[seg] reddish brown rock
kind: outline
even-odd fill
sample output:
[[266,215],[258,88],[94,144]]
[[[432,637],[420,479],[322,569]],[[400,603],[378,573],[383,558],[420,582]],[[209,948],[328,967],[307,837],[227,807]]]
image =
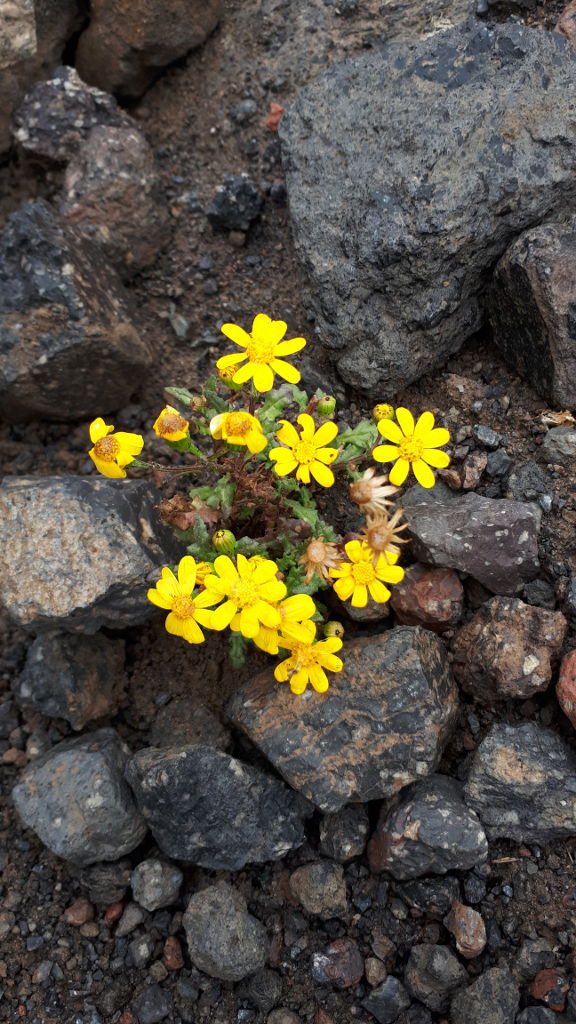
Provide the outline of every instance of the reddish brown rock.
[[337,811],[347,802],[361,802],[388,797],[412,781],[434,771],[454,724],[457,708],[457,696],[444,645],[432,632],[402,625],[379,636],[346,643],[342,651],[343,671],[332,677],[329,691],[323,695],[309,689],[296,700],[288,686],[276,683],[271,670],[267,670],[238,690],[227,707],[230,720],[245,732],[295,790],[300,791],[324,811]]
[[78,927],[94,919],[94,908],[90,901],[84,898],[79,898],[73,902],[70,906],[65,909],[63,916],[64,921],[68,924]]
[[139,96],[154,80],[162,68],[202,44],[218,23],[222,5],[221,0],[122,0],[92,0],[90,23],[80,37],[76,55],[76,65],[79,73],[86,82],[122,96]]
[[560,705],[564,713],[570,721],[574,728],[576,728],[576,650],[571,650],[561,661],[559,677],[556,687],[556,694]]
[[103,918],[106,925],[109,926],[121,918],[124,911],[124,903],[120,901],[109,904],[104,911]]
[[551,612],[540,607],[527,605],[517,599],[495,597],[481,606],[472,619],[458,631],[453,641],[453,671],[462,688],[473,695],[479,702],[490,703],[494,700],[511,698],[524,699],[547,688],[552,676],[552,660],[559,655],[567,631],[567,622],[561,612]]
[[461,471],[462,490],[474,490],[479,484],[483,473],[486,468],[488,459],[486,453],[473,453],[464,460]]
[[358,984],[364,974],[364,962],[357,944],[349,938],[343,938],[335,941],[326,949],[325,953],[317,953],[313,954],[312,971],[313,979],[322,984],[330,984],[339,989],[345,989]]
[[552,1010],[558,1012],[564,1012],[566,999],[570,984],[565,972],[557,968],[542,969],[535,977],[529,990],[531,997],[544,1003]]
[[175,935],[168,936],[164,944],[163,955],[163,962],[168,969],[173,971],[181,969],[184,966],[184,962],[181,944]]
[[446,927],[454,937],[458,951],[465,959],[472,959],[480,955],[486,946],[486,929],[481,915],[477,911],[455,900],[450,911],[444,922]]
[[572,44],[576,46],[576,0],[571,0],[563,11],[554,29],[564,34]]
[[392,589],[391,605],[400,624],[419,625],[439,633],[457,624],[462,617],[464,594],[463,587],[456,572],[450,569],[434,568],[417,563],[407,568],[404,579]]

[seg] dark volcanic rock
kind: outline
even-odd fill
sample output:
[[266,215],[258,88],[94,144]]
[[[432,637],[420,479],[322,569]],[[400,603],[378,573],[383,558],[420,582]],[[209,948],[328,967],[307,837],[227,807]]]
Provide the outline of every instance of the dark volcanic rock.
[[340,862],[345,862],[355,857],[362,855],[367,839],[369,827],[369,820],[367,812],[362,804],[344,806],[340,811],[322,816],[319,829],[319,849],[322,854]]
[[167,855],[211,869],[238,870],[247,863],[257,863],[277,859],[304,842],[303,821],[307,809],[303,801],[280,781],[211,747],[197,745],[158,749],[142,749],[134,755],[127,768],[127,777],[159,847]]
[[86,84],[79,76],[75,69],[67,66],[57,67],[49,79],[36,83],[30,90],[14,116],[14,138],[26,152],[37,158],[57,163],[66,163],[76,154],[92,129],[98,126],[107,126],[129,129],[135,127],[135,122],[119,106],[116,100],[107,93]]
[[452,995],[466,984],[468,978],[467,971],[450,950],[445,946],[424,943],[413,946],[405,970],[405,983],[410,993],[431,1009],[440,1013],[448,1008]]
[[514,1024],[519,1001],[518,989],[508,968],[491,968],[485,972],[465,990],[456,994],[452,1000],[450,1011],[450,1021],[455,1024]]
[[[547,433],[537,455],[541,461],[551,464],[573,466],[576,456],[576,430],[566,427],[558,427],[550,429]],[[575,325],[574,330],[575,336],[574,347],[576,351],[576,302],[574,306]],[[573,397],[571,402],[564,403],[568,405],[573,404]],[[576,354],[574,358],[576,364]]]
[[131,862],[126,858],[113,863],[97,862],[84,867],[79,873],[80,884],[88,890],[90,898],[94,903],[105,906],[123,900],[131,881]]
[[478,818],[465,804],[459,784],[447,776],[435,775],[404,788],[396,797],[392,804],[383,806],[377,828],[368,845],[368,856],[371,869],[375,871],[385,870],[398,880],[409,879],[456,870],[467,870],[486,859],[488,851],[486,836]]
[[454,875],[426,877],[396,884],[396,891],[403,901],[412,907],[419,910],[432,920],[443,921],[455,900],[459,900],[461,896],[459,881]]
[[150,729],[149,745],[153,747],[168,747],[193,745],[197,744],[211,746],[226,752],[232,747],[232,738],[229,732],[213,712],[203,705],[194,705],[188,698],[172,700],[158,710]]
[[100,635],[90,637],[48,633],[35,639],[28,650],[25,666],[16,684],[15,693],[20,704],[33,706],[44,715],[65,718],[75,730],[81,730],[87,722],[112,713],[116,710],[123,686],[124,644],[122,640],[112,640]]
[[410,532],[412,539],[411,552],[421,561],[466,572],[494,593],[511,595],[528,580],[532,579],[539,571],[538,550],[537,544],[539,525],[538,513],[530,506],[519,502],[491,499],[472,493],[457,497],[446,504],[435,503],[411,505],[409,510]]
[[124,779],[124,768],[130,752],[114,729],[104,729],[59,744],[29,765],[12,791],[15,806],[24,823],[35,831],[44,844],[56,855],[79,865],[87,865],[100,860],[116,860],[133,850],[143,839],[147,831],[145,823],[134,802],[133,796]]
[[207,210],[207,217],[213,228],[217,230],[240,231],[247,231],[254,220],[259,216],[263,203],[263,198],[254,184],[246,174],[240,175],[225,175],[224,184],[220,186]]
[[192,895],[183,919],[190,956],[195,966],[209,975],[227,981],[238,981],[264,966],[268,950],[266,930],[258,920],[248,913],[246,901],[239,892],[224,882],[220,882]]
[[315,292],[315,314],[322,340],[332,350],[340,376],[352,386],[378,397],[384,379],[389,395],[439,365],[482,325],[487,273],[518,233],[549,216],[567,212],[576,198],[576,128],[564,102],[576,85],[576,63],[571,45],[558,34],[542,32],[511,23],[486,26],[471,18],[464,26],[413,43],[395,44],[337,64],[300,94],[279,123],[292,222],[297,249]]
[[519,842],[545,844],[554,840],[576,835],[576,754],[557,734],[534,723],[518,726],[500,724],[493,726],[474,754],[465,792],[467,803],[475,810],[485,827],[489,839],[504,837]]
[[363,976],[364,970],[364,962],[357,943],[349,937],[335,940],[323,953],[314,953],[312,960],[312,976],[315,981],[321,984],[329,984],[338,989],[344,989],[357,985]]
[[4,478],[0,494],[0,603],[21,626],[36,630],[45,628],[94,633],[103,625],[119,629],[145,621],[153,609],[145,597],[148,577],[168,561],[177,559],[179,547],[168,528],[151,521],[152,510],[160,495],[148,481],[114,481],[101,478],[90,480],[74,477]]
[[462,688],[480,701],[492,705],[494,700],[511,698],[524,699],[548,687],[552,676],[552,661],[558,657],[566,635],[567,622],[561,612],[554,612],[525,604],[519,599],[496,597],[481,605],[471,620],[458,631],[453,641],[453,671]]
[[576,392],[576,218],[566,223],[541,225],[525,232],[512,244],[497,265],[489,294],[488,305],[494,340],[509,364],[533,386],[555,408],[571,408]]
[[229,703],[228,714],[232,722],[246,732],[287,781],[324,811],[336,811],[349,801],[363,802],[392,795],[401,787],[435,770],[455,719],[458,702],[443,643],[431,633],[414,627],[399,627],[380,636],[348,642],[343,649],[344,670],[334,679],[328,694],[319,695],[312,691],[295,700],[288,687],[277,685],[269,669],[241,688]]
[[400,1013],[410,1005],[410,997],[402,983],[392,975],[388,975],[381,985],[374,989],[362,1002],[362,1006],[381,1024],[393,1024],[397,1019]]
[[121,282],[98,248],[60,220],[45,200],[25,204],[9,218],[0,239],[0,401],[3,416],[13,422],[36,417],[60,421],[92,417],[123,406],[129,399],[152,360],[151,349],[134,328],[131,301]]

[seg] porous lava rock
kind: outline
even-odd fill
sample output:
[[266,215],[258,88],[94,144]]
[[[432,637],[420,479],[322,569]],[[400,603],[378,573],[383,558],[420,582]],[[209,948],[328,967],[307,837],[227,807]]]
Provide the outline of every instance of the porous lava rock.
[[410,996],[401,981],[393,975],[389,974],[379,986],[373,989],[361,1004],[380,1024],[392,1024],[397,1021],[401,1012],[409,1007],[411,1002]]
[[399,624],[419,625],[436,632],[441,633],[457,624],[463,615],[464,593],[462,584],[456,573],[452,569],[434,568],[416,563],[406,568],[404,579],[393,587],[390,603]]
[[450,1009],[450,1021],[455,1024],[515,1024],[519,1001],[519,993],[518,988],[508,968],[493,967],[485,971],[467,988],[460,991],[452,998]]
[[448,776],[434,775],[429,778],[409,785],[398,794],[391,803],[383,805],[376,830],[368,843],[368,859],[372,871],[384,870],[398,880],[412,879],[433,874],[442,874],[454,870],[468,870],[487,859],[488,846],[484,830],[476,814],[467,807],[463,799],[461,786]]
[[265,927],[254,917],[248,913],[246,900],[236,889],[223,881],[195,893],[190,899],[182,922],[185,930],[190,957],[195,966],[210,976],[226,981],[239,981],[263,967],[268,954],[268,942]]
[[567,223],[544,224],[524,232],[509,248],[496,266],[488,300],[489,315],[495,343],[514,370],[522,376],[555,408],[569,408],[576,392],[576,217]]
[[90,21],[80,37],[76,54],[76,65],[79,73],[86,82],[123,97],[137,97],[145,91],[164,67],[202,44],[218,23],[222,7],[222,0],[158,0],[92,0]]
[[541,32],[513,22],[485,25],[471,17],[465,24],[417,41],[392,44],[336,64],[300,93],[279,124],[294,238],[299,255],[312,286],[315,316],[322,340],[330,351],[343,380],[377,398],[384,380],[390,395],[440,364],[483,324],[485,291],[490,269],[518,234],[537,222],[569,212],[576,196],[576,127],[564,101],[576,85],[576,63],[570,43],[558,33]]
[[25,204],[9,218],[0,239],[0,404],[4,418],[14,422],[37,417],[58,421],[91,418],[126,404],[152,360],[152,350],[133,325],[134,310],[127,291],[98,248],[61,220],[46,201]]
[[500,723],[493,725],[474,753],[464,792],[466,801],[482,821],[489,839],[508,838],[520,843],[546,843],[576,835],[576,755],[570,746],[554,732],[535,723],[514,726]]
[[111,639],[99,634],[93,636],[53,633],[45,633],[37,637],[28,648],[25,665],[16,683],[15,694],[19,704],[32,706],[45,715],[67,719],[74,730],[80,730],[90,721],[115,712],[122,692],[124,681],[124,641]]
[[539,572],[538,548],[539,516],[534,507],[526,503],[485,497],[470,492],[444,503],[436,501],[411,505],[409,509],[410,533],[412,541],[411,551],[420,561],[465,572],[495,594],[511,595]]
[[5,478],[0,493],[0,603],[20,626],[33,630],[64,630],[92,634],[102,626],[119,629],[145,621],[153,611],[146,597],[147,581],[167,562],[177,560],[179,547],[169,530],[151,519],[152,510],[160,498],[156,490],[148,481],[118,481],[64,477]]
[[44,844],[57,856],[81,866],[104,860],[115,861],[133,850],[144,838],[147,828],[124,777],[124,768],[130,752],[115,730],[106,728],[59,744],[30,764],[12,791],[15,806],[24,824],[35,831]]
[[552,678],[552,662],[559,656],[567,631],[567,622],[563,614],[527,604],[515,598],[494,597],[480,606],[473,618],[460,629],[453,639],[453,671],[462,688],[480,702],[492,705],[494,700],[511,698],[524,699],[547,688]]
[[131,277],[138,271],[151,264],[168,241],[170,232],[168,211],[161,195],[153,152],[143,135],[137,129],[100,126],[92,129],[85,142],[68,165],[64,181],[64,197],[60,207],[61,215],[84,236],[98,245],[122,277]]
[[296,700],[287,686],[278,686],[269,669],[244,685],[232,698],[227,710],[232,723],[243,730],[288,782],[323,811],[337,812],[348,801],[364,802],[390,796],[403,786],[435,770],[457,714],[457,697],[444,646],[434,634],[417,627],[399,627],[379,636],[348,642],[343,649],[343,671],[332,677],[330,690],[323,696],[309,690]]
[[208,746],[196,745],[161,749],[142,749],[135,754],[127,766],[127,778],[159,847],[166,855],[211,869],[239,870],[247,863],[259,863],[280,858],[304,842],[303,818],[310,812],[304,801],[281,782],[257,769]]

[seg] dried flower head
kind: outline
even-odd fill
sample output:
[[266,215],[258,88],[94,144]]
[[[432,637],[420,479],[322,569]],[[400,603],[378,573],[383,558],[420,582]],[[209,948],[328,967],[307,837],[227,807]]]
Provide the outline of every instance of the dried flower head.
[[408,538],[403,538],[398,535],[409,527],[407,522],[402,523],[403,509],[397,509],[391,517],[384,513],[379,513],[373,516],[369,516],[366,523],[361,532],[360,539],[365,542],[374,554],[373,561],[375,565],[381,555],[390,563],[396,560],[400,553],[399,544],[408,543]]
[[330,581],[329,569],[338,566],[338,550],[335,543],[326,542],[322,536],[318,538],[313,537],[308,544],[306,550],[298,560],[298,564],[305,566],[305,583],[309,584],[315,572],[325,583]]
[[384,475],[375,476],[376,467],[371,467],[366,470],[361,478],[351,484],[349,490],[351,499],[360,506],[361,511],[365,514],[377,514],[385,511],[387,506],[391,506],[393,502],[388,499],[399,489],[387,483],[388,477]]

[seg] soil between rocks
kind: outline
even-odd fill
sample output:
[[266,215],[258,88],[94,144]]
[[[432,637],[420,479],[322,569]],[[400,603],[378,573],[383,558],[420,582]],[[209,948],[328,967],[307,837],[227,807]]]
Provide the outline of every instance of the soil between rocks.
[[[132,283],[141,331],[152,340],[157,356],[155,371],[129,406],[114,417],[117,427],[144,432],[149,453],[167,459],[149,427],[163,402],[162,384],[181,383],[193,388],[227,344],[217,329],[223,319],[248,324],[257,311],[267,311],[313,342],[314,328],[290,237],[288,212],[277,187],[282,181],[277,135],[264,125],[270,102],[289,103],[298,87],[333,61],[382,43],[384,4],[367,0],[347,19],[327,0],[328,26],[307,34],[307,59],[302,61],[302,4],[228,0],[220,27],[201,49],[168,71],[131,111],[154,148],[173,219],[173,240],[152,269]],[[100,915],[82,931],[64,923],[61,913],[84,891],[73,871],[48,852],[18,821],[8,795],[26,758],[26,743],[54,743],[71,734],[66,724],[26,712],[0,747],[3,763],[0,821],[0,1020],[47,1024],[116,1022],[152,976],[174,1001],[168,1024],[183,1020],[176,991],[179,973],[162,966],[165,936],[178,932],[183,906],[148,916],[143,927],[154,939],[154,953],[147,967],[131,968],[125,958],[128,939],[118,939]],[[369,986],[340,991],[315,983],[310,970],[311,953],[344,935],[356,940],[364,957],[372,955],[373,930],[382,928],[398,947],[391,971],[400,975],[413,941],[448,942],[444,926],[394,900],[387,906],[381,877],[370,875],[363,859],[345,868],[351,896],[349,919],[323,922],[297,912],[288,899],[287,873],[311,857],[314,847],[306,846],[279,863],[237,873],[232,879],[271,934],[286,933],[271,965],[282,977],[282,1004],[313,1024],[345,1024],[372,1019],[359,1005]],[[571,966],[576,947],[576,839],[544,850],[502,842],[492,843],[485,895],[477,906],[489,926],[487,953],[469,965],[471,975],[497,963],[514,964],[522,938],[537,935],[551,941],[555,963]],[[468,343],[443,371],[400,394],[399,405],[437,410],[454,433],[467,424],[481,423],[504,434],[506,451],[516,463],[533,458],[545,433],[539,417],[546,404],[509,372],[484,335]],[[166,635],[160,618],[126,633],[128,686],[124,707],[112,723],[135,749],[144,744],[159,706],[182,696],[220,711],[232,691],[267,659],[256,653],[242,671],[231,669],[217,638],[194,650]],[[37,423],[0,427],[0,471],[6,475],[90,473],[86,426]],[[462,777],[471,751],[495,718],[512,722],[533,719],[554,727],[573,743],[573,732],[550,691],[528,702],[480,710],[463,696],[461,722],[440,769]],[[576,471],[558,466],[552,482],[558,503],[544,518],[542,553],[546,576],[561,592],[568,576],[575,574]],[[225,173],[248,172],[266,195],[264,212],[239,249],[211,229],[204,212]],[[212,982],[199,990],[193,1020],[200,1024],[258,1024],[265,1019],[237,986]],[[0,220],[24,199],[55,194],[59,180],[15,159],[0,170]],[[7,699],[24,658],[27,637],[0,614],[0,699]],[[525,19],[543,29],[551,29],[566,4],[550,0]],[[326,370],[323,354],[310,343],[305,362],[315,389]],[[229,875],[189,869],[183,891],[192,891],[202,880]],[[254,100],[257,112],[238,124],[233,108],[247,97]],[[169,321],[176,314],[189,321],[187,339],[178,340]],[[342,417],[352,419],[362,411],[352,398]],[[156,481],[165,494],[172,494],[172,483],[156,473]],[[505,3],[490,16],[508,18],[512,10]],[[155,850],[148,841],[133,861]],[[572,632],[565,649],[576,646]]]

